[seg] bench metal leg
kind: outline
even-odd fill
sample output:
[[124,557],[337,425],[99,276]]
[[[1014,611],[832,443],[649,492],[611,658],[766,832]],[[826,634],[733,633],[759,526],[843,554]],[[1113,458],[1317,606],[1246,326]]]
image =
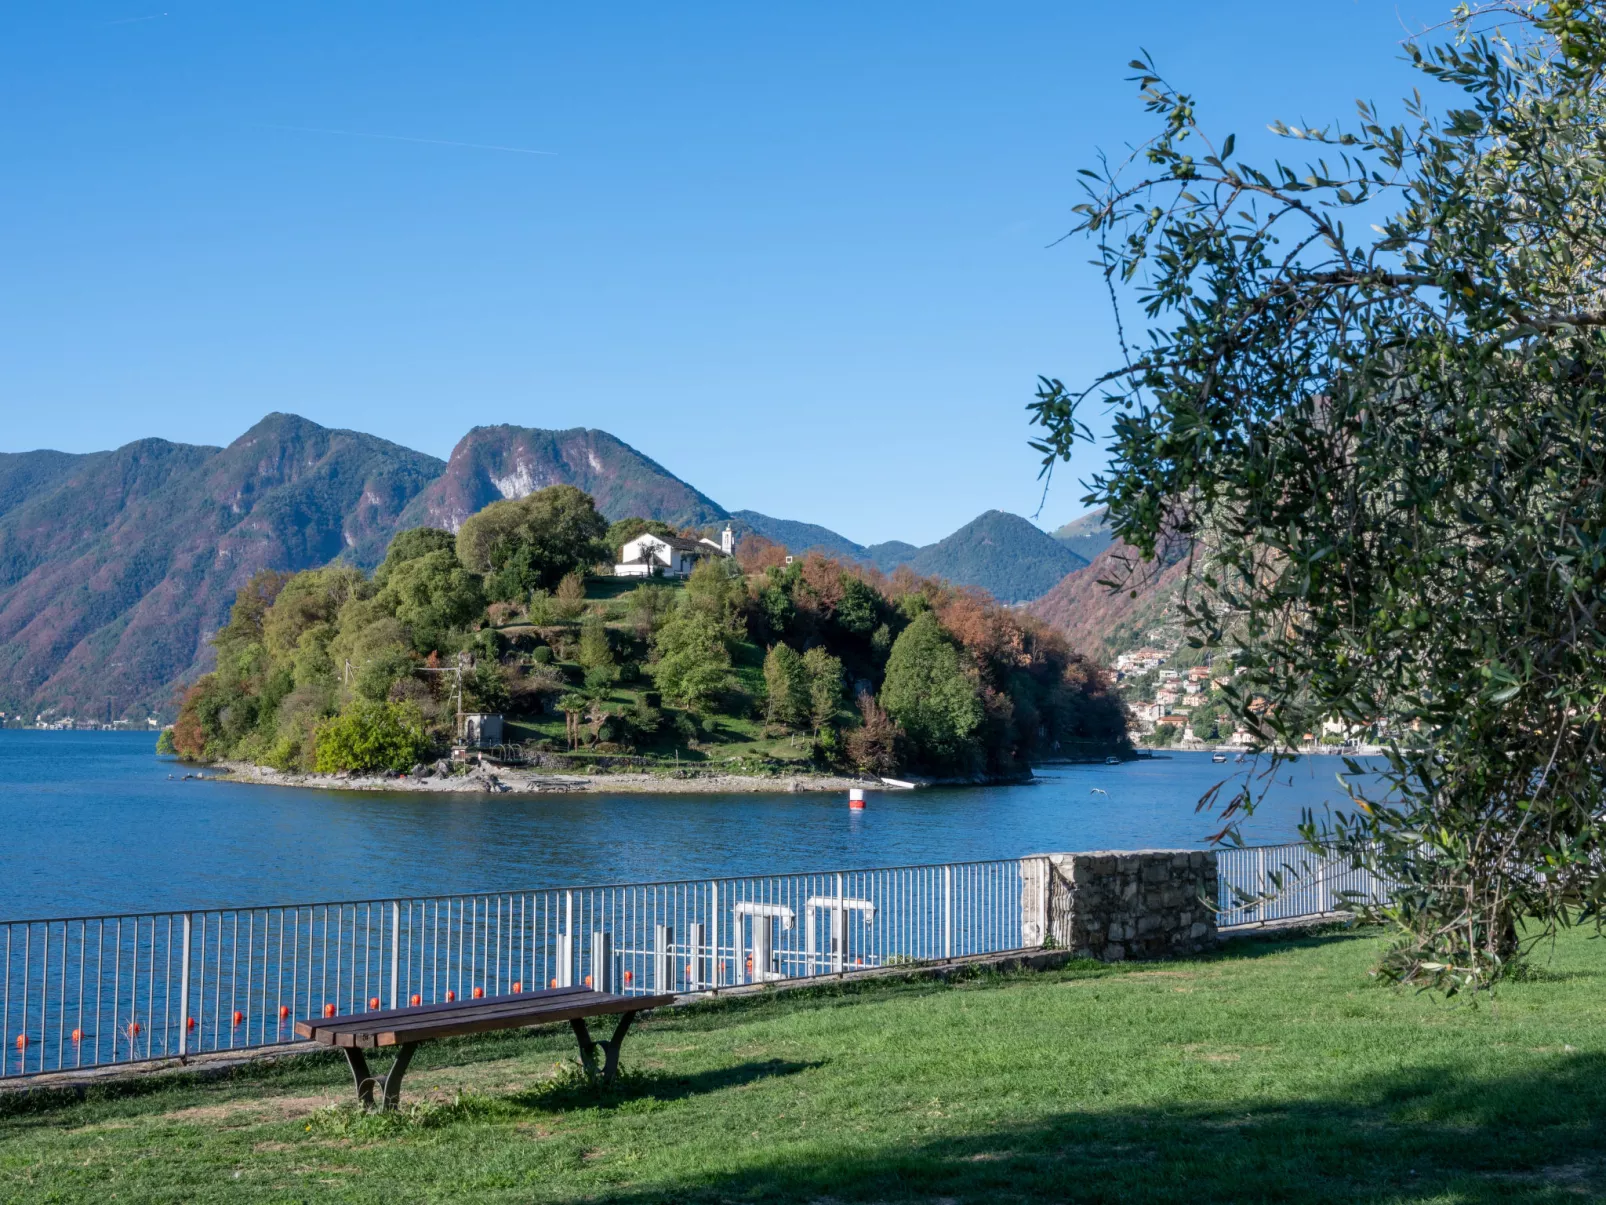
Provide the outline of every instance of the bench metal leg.
[[366,1109],[373,1108],[373,1081],[362,1050],[354,1047],[342,1047],[350,1068],[354,1081],[359,1104]]
[[398,1106],[401,1083],[418,1043],[405,1043],[400,1046],[395,1059],[387,1073],[377,1077],[371,1074],[362,1049],[354,1047],[343,1047],[354,1081],[359,1104],[365,1109],[374,1109],[374,1087],[380,1088],[381,1110],[393,1110]]
[[588,1076],[596,1080],[599,1074],[596,1062],[596,1052],[599,1047],[603,1053],[603,1066],[600,1074],[603,1084],[610,1084],[617,1077],[620,1049],[635,1015],[634,1010],[622,1014],[611,1039],[603,1042],[593,1041],[584,1018],[573,1018],[570,1023],[579,1044],[581,1061]]

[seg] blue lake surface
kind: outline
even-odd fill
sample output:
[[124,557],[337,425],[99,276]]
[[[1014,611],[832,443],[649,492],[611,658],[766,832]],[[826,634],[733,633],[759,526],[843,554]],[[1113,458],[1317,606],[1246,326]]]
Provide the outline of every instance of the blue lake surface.
[[[759,874],[1012,857],[1043,851],[1201,846],[1220,825],[1216,815],[1195,810],[1201,794],[1225,778],[1243,779],[1249,765],[1213,764],[1208,754],[1185,753],[1117,765],[1046,766],[1035,784],[1001,787],[875,792],[865,812],[850,812],[838,793],[485,795],[338,792],[190,780],[176,761],[155,757],[150,733],[0,731],[0,919],[13,919]],[[1301,809],[1343,804],[1339,759],[1320,755],[1283,767],[1244,833],[1255,844],[1295,839]]]

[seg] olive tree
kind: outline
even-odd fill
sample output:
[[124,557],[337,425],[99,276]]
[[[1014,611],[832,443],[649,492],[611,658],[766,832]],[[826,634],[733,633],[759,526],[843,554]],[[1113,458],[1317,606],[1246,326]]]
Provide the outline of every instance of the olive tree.
[[[1136,80],[1160,130],[1125,163],[1091,170],[1078,228],[1094,242],[1121,322],[1134,304],[1148,329],[1141,341],[1123,335],[1119,362],[1081,391],[1045,379],[1033,408],[1047,471],[1089,432],[1078,411],[1090,398],[1113,407],[1112,461],[1089,488],[1133,553],[1122,588],[1179,550],[1190,559],[1183,618],[1193,644],[1230,651],[1244,670],[1225,691],[1233,715],[1275,751],[1327,718],[1376,734],[1388,751],[1382,781],[1329,818],[1306,817],[1308,840],[1335,840],[1401,884],[1383,911],[1403,936],[1385,967],[1396,977],[1453,992],[1490,985],[1538,938],[1580,920],[1600,924],[1606,873],[1600,711],[1606,696],[1606,226],[1606,16],[1597,2],[1462,6],[1435,40],[1406,49],[1446,108],[1414,98],[1394,124],[1363,103],[1353,129],[1271,127],[1310,149],[1308,166],[1254,165],[1235,157],[1233,137],[1207,137],[1193,102],[1140,60]],[[1248,791],[1225,803],[1227,839],[1256,799]]]

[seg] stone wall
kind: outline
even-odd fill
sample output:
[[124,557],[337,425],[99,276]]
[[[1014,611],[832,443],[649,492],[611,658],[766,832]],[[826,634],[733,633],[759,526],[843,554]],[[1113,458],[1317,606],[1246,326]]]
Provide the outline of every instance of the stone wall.
[[1212,851],[1142,850],[1055,854],[1023,860],[1022,941],[1025,946],[1043,945],[1050,936],[1055,946],[1076,955],[1110,961],[1183,957],[1216,947],[1217,869]]

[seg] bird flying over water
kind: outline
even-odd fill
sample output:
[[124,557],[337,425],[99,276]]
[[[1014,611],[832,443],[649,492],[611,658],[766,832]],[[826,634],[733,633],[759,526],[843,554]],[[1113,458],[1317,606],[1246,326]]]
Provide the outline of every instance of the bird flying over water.
[[1109,796],[1106,790],[1099,788],[1092,788],[1089,794]]

